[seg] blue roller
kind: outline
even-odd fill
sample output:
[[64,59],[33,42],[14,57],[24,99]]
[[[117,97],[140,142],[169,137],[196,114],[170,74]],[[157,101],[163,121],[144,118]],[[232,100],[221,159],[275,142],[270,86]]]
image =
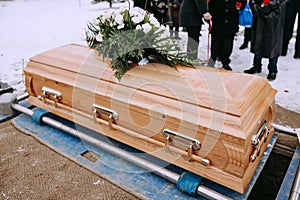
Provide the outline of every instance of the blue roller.
[[31,117],[34,122],[38,124],[41,124],[42,122],[42,118],[45,116],[49,115],[49,112],[47,110],[39,109],[35,109]]
[[196,197],[197,195],[197,190],[200,185],[201,185],[202,181],[202,177],[201,177],[190,172],[183,172],[179,178],[176,184],[176,185],[178,189],[179,190],[191,196]]

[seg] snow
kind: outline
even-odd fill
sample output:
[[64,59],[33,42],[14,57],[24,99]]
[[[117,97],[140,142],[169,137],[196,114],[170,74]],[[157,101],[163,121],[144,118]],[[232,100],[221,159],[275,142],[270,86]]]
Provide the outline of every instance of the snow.
[[[74,43],[86,45],[84,32],[87,22],[92,20],[101,12],[106,9],[110,9],[108,2],[103,2],[93,5],[91,0],[78,1],[70,0],[51,1],[31,0],[7,0],[5,1],[0,1],[0,25],[1,29],[0,34],[0,81],[8,83],[19,93],[25,92],[23,69],[31,57],[37,54],[56,47],[71,43]],[[279,58],[278,67],[279,72],[275,81],[270,82],[271,86],[277,90],[276,103],[287,109],[300,113],[300,59],[297,60],[293,58],[294,51],[295,37],[290,42],[287,56]],[[237,36],[235,41],[234,48],[231,58],[231,65],[233,71],[240,72],[251,67],[252,63],[253,55],[248,49],[242,50],[238,49],[243,40],[242,26],[240,32]],[[202,30],[202,36],[200,39],[200,45],[199,56],[202,60],[207,58],[208,35],[206,25]],[[123,3],[113,3],[113,9],[124,7],[132,6],[132,1],[127,1]],[[266,77],[268,73],[267,66],[267,59],[263,59],[263,72],[256,75]],[[186,34],[185,32],[180,32],[180,37],[184,38]]]

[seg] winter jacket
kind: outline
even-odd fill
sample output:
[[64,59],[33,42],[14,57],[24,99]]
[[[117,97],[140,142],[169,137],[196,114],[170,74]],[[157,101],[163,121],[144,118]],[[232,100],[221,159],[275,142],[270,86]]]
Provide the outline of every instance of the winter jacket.
[[180,22],[180,26],[184,27],[197,26],[201,26],[203,22],[202,19],[204,13],[208,12],[206,0],[183,0],[180,10],[180,18],[179,16]]
[[282,47],[283,29],[284,25],[285,7],[285,0],[272,0],[266,5],[262,5],[264,0],[250,0],[250,5],[253,13],[252,34],[251,47],[250,51],[256,55],[266,58],[272,58],[280,56]]
[[209,2],[209,11],[212,16],[212,35],[217,36],[233,36],[238,32],[239,28],[239,11],[243,9],[246,5],[248,0],[211,0]]

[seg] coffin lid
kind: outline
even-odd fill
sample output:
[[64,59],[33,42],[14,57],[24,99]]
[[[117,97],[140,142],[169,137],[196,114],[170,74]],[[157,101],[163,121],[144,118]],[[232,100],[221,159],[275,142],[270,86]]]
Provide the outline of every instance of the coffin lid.
[[109,66],[109,60],[105,60],[94,51],[86,46],[75,44],[71,44],[53,49],[39,54],[31,58],[31,61],[48,65],[83,75],[98,78],[113,83],[122,84],[122,85],[162,96],[184,102],[236,116],[241,116],[249,109],[256,109],[251,107],[251,102],[258,97],[264,99],[268,95],[265,91],[273,90],[266,79],[261,77],[218,69],[203,67],[189,67],[177,66],[177,70],[165,65],[157,63],[149,63],[145,65],[137,66],[131,69],[124,75],[120,81],[113,76],[114,72]]

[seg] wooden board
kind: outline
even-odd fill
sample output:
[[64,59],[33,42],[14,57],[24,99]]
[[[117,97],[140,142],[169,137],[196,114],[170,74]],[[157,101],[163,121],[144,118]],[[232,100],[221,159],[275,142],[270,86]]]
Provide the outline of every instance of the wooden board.
[[[272,125],[275,113],[274,106],[274,99],[276,91],[272,89],[265,79],[255,76],[202,67],[193,68],[178,66],[176,70],[164,65],[155,63],[135,67],[126,73],[120,82],[114,77],[108,61],[96,55],[94,51],[79,45],[71,44],[36,55],[32,58],[24,70],[26,79],[26,86],[30,96],[29,102],[54,113],[153,155],[242,193],[250,180],[259,161],[259,157],[253,162],[249,161],[256,148],[252,147],[251,142],[252,137],[266,120],[265,128],[270,131],[265,143],[260,146],[261,152],[263,152],[274,131]],[[174,142],[167,142],[162,133],[164,129],[172,130],[201,143],[201,149],[189,151],[189,143],[185,145]],[[112,120],[111,125],[105,120],[109,117],[97,114],[96,125],[92,106],[95,104],[118,113],[118,119]],[[62,94],[62,98],[56,101],[58,106],[54,106],[54,95],[44,100],[42,89],[46,87]],[[192,161],[187,161],[188,157],[192,157]],[[171,152],[165,151],[167,146]],[[210,165],[206,166],[208,160]]]

